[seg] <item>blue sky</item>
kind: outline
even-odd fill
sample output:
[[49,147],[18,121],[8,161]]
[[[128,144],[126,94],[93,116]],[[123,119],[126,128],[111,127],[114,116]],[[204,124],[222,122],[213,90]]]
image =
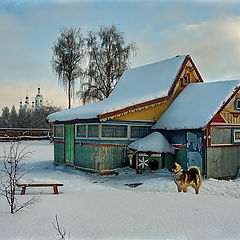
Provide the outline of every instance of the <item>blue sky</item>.
[[[137,0],[133,1],[121,0],[70,1],[64,0],[0,0],[0,27],[1,31],[0,38],[0,107],[14,105],[18,108],[19,100],[24,98],[27,90],[30,99],[34,97],[38,84],[41,88],[46,101],[51,101],[56,105],[67,106],[67,98],[63,89],[58,86],[56,77],[52,71],[50,62],[52,54],[52,47],[59,34],[60,28],[64,26],[80,27],[85,35],[89,30],[97,30],[100,25],[110,26],[115,23],[125,35],[126,42],[135,42],[139,49],[136,57],[131,60],[131,66],[134,67],[154,62],[181,54],[190,54],[192,57],[205,81],[240,79],[240,1],[196,1],[172,0],[168,1],[152,0]],[[79,101],[75,100],[74,105],[79,105]]]

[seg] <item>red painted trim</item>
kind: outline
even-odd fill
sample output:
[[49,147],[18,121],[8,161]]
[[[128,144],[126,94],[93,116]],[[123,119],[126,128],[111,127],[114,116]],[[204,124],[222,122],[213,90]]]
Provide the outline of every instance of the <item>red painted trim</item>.
[[210,127],[215,129],[216,128],[239,128],[240,126],[240,124],[236,125],[238,124],[235,124],[231,125],[211,125]]
[[214,145],[209,145],[209,147],[239,147],[240,145],[240,144],[225,144],[227,145],[221,144],[216,144],[218,145],[212,144]]
[[82,142],[81,145],[90,145],[95,146],[93,145],[98,146],[126,146],[126,144],[118,144],[104,143],[94,143]]
[[64,141],[54,141],[54,143],[64,143]]
[[[75,123],[68,121],[63,123],[65,124],[63,125],[71,125]],[[71,119],[71,121],[72,121],[72,120]]]
[[208,143],[207,146],[211,146],[211,129],[209,126],[208,130],[208,134],[207,139]]
[[205,150],[207,147],[207,136],[208,138],[207,133],[207,129],[204,129],[203,132],[203,149]]
[[192,65],[198,77],[200,82],[203,82],[203,80],[191,57],[188,54],[184,61],[181,68],[178,73],[177,77],[176,77],[174,82],[168,93],[169,96],[171,96],[178,81],[179,80],[182,73],[185,68],[188,61],[190,61],[190,62]]
[[185,144],[171,144],[175,147],[179,147],[186,148],[188,146]]
[[204,82],[201,75],[198,70],[195,64],[190,56],[189,55],[189,59],[196,73],[196,74],[198,77],[200,81],[200,82]]
[[224,119],[221,117],[220,113],[219,113],[215,114],[216,115],[212,118],[211,122],[224,123],[225,123]]

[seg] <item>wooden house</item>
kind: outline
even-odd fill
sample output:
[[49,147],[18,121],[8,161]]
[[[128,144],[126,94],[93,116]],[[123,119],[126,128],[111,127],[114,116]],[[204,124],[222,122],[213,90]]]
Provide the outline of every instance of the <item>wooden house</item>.
[[157,122],[152,128],[161,132],[168,140],[172,144],[178,148],[175,156],[175,160],[182,165],[185,169],[192,165],[196,165],[200,167],[204,175],[209,178],[233,178],[237,175],[240,165],[240,81],[220,81],[218,82],[213,82],[194,84],[189,84],[178,96],[166,111],[160,117]]
[[102,174],[114,172],[114,169],[128,165],[128,160],[126,156],[126,146],[130,143],[149,134],[153,125],[165,111],[184,88],[191,83],[198,83],[203,81],[193,61],[189,55],[184,56],[178,56],[155,63],[132,69],[125,71],[109,97],[102,101],[51,114],[48,116],[48,120],[54,124],[54,163],[70,165],[83,170],[98,172]]

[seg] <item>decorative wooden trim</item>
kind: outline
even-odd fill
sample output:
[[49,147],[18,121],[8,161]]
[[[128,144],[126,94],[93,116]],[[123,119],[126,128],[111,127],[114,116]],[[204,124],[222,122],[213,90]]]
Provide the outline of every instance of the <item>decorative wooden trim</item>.
[[232,117],[236,117],[236,118],[240,116],[240,112],[229,112],[234,116]]
[[169,100],[171,98],[168,96],[164,97],[163,97],[156,99],[148,101],[138,104],[127,107],[122,109],[107,113],[103,114],[102,114],[98,116],[100,120],[103,120],[115,117],[116,116],[120,116],[125,114],[129,112],[133,112],[139,109],[143,109],[147,107],[157,105],[155,104],[160,104],[164,102]]

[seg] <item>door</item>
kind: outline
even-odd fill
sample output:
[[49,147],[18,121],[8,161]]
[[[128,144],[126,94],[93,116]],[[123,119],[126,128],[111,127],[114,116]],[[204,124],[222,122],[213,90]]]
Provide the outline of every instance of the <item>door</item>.
[[200,169],[202,169],[203,155],[202,137],[201,136],[198,132],[187,132],[187,167],[196,166],[200,167]]
[[74,164],[74,125],[72,124],[68,124],[70,125],[65,125],[65,137],[64,135],[65,141],[65,164],[73,166]]

